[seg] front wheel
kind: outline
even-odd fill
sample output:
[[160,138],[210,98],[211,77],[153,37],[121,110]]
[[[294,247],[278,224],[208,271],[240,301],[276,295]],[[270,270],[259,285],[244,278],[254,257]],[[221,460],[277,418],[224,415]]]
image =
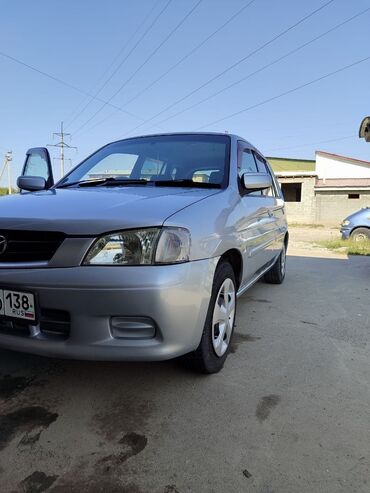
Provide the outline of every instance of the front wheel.
[[370,229],[368,228],[356,228],[351,234],[351,239],[352,239],[356,242],[360,242],[368,240],[370,240]]
[[184,357],[186,363],[194,369],[203,373],[216,373],[221,370],[227,357],[234,328],[236,311],[236,288],[235,275],[232,267],[228,262],[222,261],[216,269],[208,312],[200,343],[197,349]]

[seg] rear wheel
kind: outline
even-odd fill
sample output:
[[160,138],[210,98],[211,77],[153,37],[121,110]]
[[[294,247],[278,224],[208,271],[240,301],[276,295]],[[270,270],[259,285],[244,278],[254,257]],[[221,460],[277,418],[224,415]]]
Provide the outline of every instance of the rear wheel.
[[278,258],[275,263],[271,268],[265,275],[264,278],[265,282],[273,284],[281,284],[285,278],[286,268],[286,246],[284,242],[282,250]]
[[235,275],[232,267],[228,262],[222,261],[217,268],[214,279],[212,293],[206,320],[200,344],[195,351],[184,356],[184,359],[187,364],[197,371],[205,373],[215,373],[221,370],[227,357],[233,332],[235,322],[236,306],[236,288]]
[[352,239],[357,242],[366,241],[366,240],[370,240],[370,229],[366,228],[356,228],[351,234],[351,239]]

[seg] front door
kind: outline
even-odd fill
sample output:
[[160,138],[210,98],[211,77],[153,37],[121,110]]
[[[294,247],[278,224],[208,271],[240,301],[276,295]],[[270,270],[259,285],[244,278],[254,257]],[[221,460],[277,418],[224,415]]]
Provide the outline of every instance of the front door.
[[239,177],[246,173],[268,173],[272,179],[272,187],[268,190],[248,192],[240,186],[242,213],[237,225],[240,246],[243,257],[243,277],[241,289],[272,263],[280,251],[283,237],[279,228],[284,222],[280,214],[284,214],[283,201],[278,195],[272,174],[265,160],[245,143],[240,143],[238,155],[238,171]]

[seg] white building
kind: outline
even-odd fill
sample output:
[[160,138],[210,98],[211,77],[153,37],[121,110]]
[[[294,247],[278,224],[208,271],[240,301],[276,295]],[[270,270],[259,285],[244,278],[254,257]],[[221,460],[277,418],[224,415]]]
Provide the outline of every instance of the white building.
[[272,165],[281,184],[287,204],[287,214],[289,222],[310,223],[333,225],[337,225],[347,216],[363,207],[370,206],[370,162],[321,151],[316,151],[316,161],[295,160],[283,158],[269,158]]

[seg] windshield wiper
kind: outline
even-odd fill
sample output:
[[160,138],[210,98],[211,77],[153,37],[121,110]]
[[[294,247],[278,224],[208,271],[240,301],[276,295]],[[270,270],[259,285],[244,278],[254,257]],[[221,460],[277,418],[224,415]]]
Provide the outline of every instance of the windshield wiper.
[[176,179],[174,180],[155,180],[154,182],[156,186],[172,186],[179,187],[214,188],[221,188],[221,184],[204,182],[200,182],[194,181],[190,179]]
[[133,185],[145,185],[149,182],[144,179],[131,179],[121,178],[110,177],[106,178],[98,179],[79,181],[66,183],[58,186],[55,188],[65,188],[76,185],[80,187],[108,186]]

